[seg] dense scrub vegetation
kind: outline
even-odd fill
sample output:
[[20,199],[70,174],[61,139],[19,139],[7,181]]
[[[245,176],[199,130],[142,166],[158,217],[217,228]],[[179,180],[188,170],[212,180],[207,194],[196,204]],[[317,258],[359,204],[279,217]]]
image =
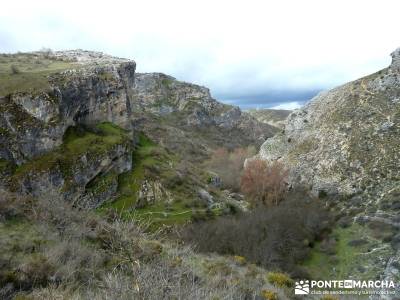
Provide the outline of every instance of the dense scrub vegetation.
[[258,267],[228,258],[210,256],[205,258],[196,254],[188,247],[182,247],[170,241],[166,241],[161,231],[149,234],[146,225],[132,220],[121,220],[118,214],[112,210],[102,217],[86,210],[77,210],[68,203],[52,195],[38,199],[16,196],[0,191],[0,299],[7,299],[241,299],[254,299],[257,295],[270,294],[283,299],[287,298],[280,287],[267,281],[267,273]]
[[307,258],[315,242],[320,239],[329,231],[332,221],[327,211],[319,200],[308,195],[303,191],[292,191],[284,196],[283,200],[278,206],[262,207],[247,213],[241,213],[235,216],[225,216],[212,221],[195,223],[186,228],[182,235],[185,240],[194,244],[199,251],[233,255],[240,255],[255,263],[259,264],[270,269],[278,269],[286,271],[295,276],[305,275],[297,265]]

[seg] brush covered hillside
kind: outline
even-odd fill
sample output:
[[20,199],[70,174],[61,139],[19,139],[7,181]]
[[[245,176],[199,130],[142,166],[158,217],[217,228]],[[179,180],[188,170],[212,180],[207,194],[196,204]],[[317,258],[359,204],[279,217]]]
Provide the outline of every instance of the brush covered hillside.
[[290,110],[268,109],[250,109],[246,111],[254,117],[259,121],[279,128],[283,128],[285,123],[286,118],[287,118],[292,111]]
[[284,274],[270,273],[240,256],[193,252],[191,245],[183,245],[174,228],[189,223],[195,219],[210,219],[247,209],[248,204],[239,193],[221,187],[221,178],[205,163],[217,149],[240,154],[236,166],[241,170],[246,155],[253,155],[253,151],[237,150],[257,147],[280,129],[260,122],[238,108],[220,103],[212,98],[207,88],[179,81],[170,76],[158,73],[137,74],[135,61],[110,56],[99,52],[74,50],[57,52],[47,51],[0,55],[0,299],[256,299],[287,299],[291,294],[291,279]]
[[280,161],[290,168],[289,183],[292,187],[306,186],[315,194],[325,198],[332,210],[339,212],[337,225],[333,232],[332,238],[336,244],[337,252],[334,256],[319,251],[326,245],[318,244],[307,265],[313,271],[314,277],[327,278],[375,278],[399,281],[400,267],[399,237],[400,179],[400,48],[391,54],[392,62],[390,66],[373,74],[319,94],[301,109],[295,111],[289,116],[283,132],[266,141],[262,146],[258,157],[268,161]]

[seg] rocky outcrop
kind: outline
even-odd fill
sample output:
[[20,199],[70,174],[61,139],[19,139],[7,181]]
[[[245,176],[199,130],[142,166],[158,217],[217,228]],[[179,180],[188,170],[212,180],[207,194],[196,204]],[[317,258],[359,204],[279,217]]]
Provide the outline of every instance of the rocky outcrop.
[[[293,112],[288,118],[283,132],[268,140],[262,146],[258,156],[267,160],[280,160],[290,167],[291,171],[289,180],[291,185],[308,185],[317,195],[336,194],[342,195],[338,210],[345,212],[355,211],[356,215],[354,220],[374,221],[394,229],[390,224],[395,224],[399,218],[397,207],[400,193],[400,100],[400,84],[399,49],[392,53],[393,62],[389,67],[371,75],[319,94],[304,107]],[[378,251],[374,257],[379,257],[382,262],[389,263],[389,256]],[[396,255],[390,259],[398,261],[400,256]],[[385,224],[379,221],[385,219]]]
[[[81,207],[94,208],[99,206],[106,201],[112,200],[117,188],[116,176],[111,177],[106,183],[102,191],[95,190],[101,188],[98,184],[91,184],[105,179],[103,175],[110,176],[122,173],[131,169],[131,152],[130,148],[122,145],[118,145],[101,155],[97,156],[92,156],[85,154],[76,158],[76,163],[69,166],[67,166],[69,174],[66,174],[65,166],[61,164],[51,164],[48,168],[40,170],[33,168],[16,179],[14,190],[24,194],[29,194],[35,197],[48,197],[49,195],[61,197],[70,202]],[[91,186],[96,186],[96,188],[91,188]],[[16,177],[20,176],[17,173]]]
[[161,116],[166,116],[173,113],[180,114],[185,121],[185,125],[196,127],[216,126],[223,129],[229,130],[236,129],[244,131],[255,139],[268,137],[273,135],[277,130],[276,128],[259,122],[249,114],[242,112],[239,108],[221,103],[213,99],[208,88],[193,84],[179,81],[172,77],[161,73],[137,73],[135,79],[135,100],[134,106],[135,110],[149,112]]
[[135,208],[142,208],[151,205],[155,204],[158,202],[164,202],[170,204],[173,202],[173,198],[170,192],[164,188],[160,181],[154,181],[144,180],[141,184]]
[[210,206],[214,203],[214,199],[213,197],[209,192],[202,188],[201,187],[198,191],[198,196],[199,198],[205,205]]
[[384,191],[389,191],[397,186],[400,175],[398,164],[400,160],[400,145],[395,141],[399,138],[400,126],[400,108],[398,100],[400,89],[400,71],[393,64],[389,68],[334,89],[328,92],[323,92],[314,98],[303,108],[295,111],[288,117],[284,132],[265,142],[261,148],[260,157],[269,160],[281,159],[292,168],[291,183],[310,184],[315,192],[322,191],[329,193],[339,193],[349,195],[361,193],[373,196],[376,201],[385,195]]
[[13,191],[23,194],[28,194],[39,197],[57,196],[82,207],[97,207],[107,200],[112,200],[117,190],[117,175],[130,170],[132,166],[132,159],[133,141],[127,132],[109,123],[102,123],[89,129],[81,127],[70,127],[64,136],[63,143],[58,147],[43,155],[38,156],[28,162],[17,167],[14,172],[0,173],[0,181]]
[[390,68],[393,70],[400,70],[400,47],[393,52],[391,53],[392,61]]
[[193,84],[178,81],[173,77],[160,73],[136,73],[135,89],[137,98],[136,104],[136,108],[139,109],[157,114],[162,115],[177,111],[189,110],[195,106],[202,107],[204,110],[209,112],[213,110],[219,109],[224,105],[211,98],[210,92],[207,88]]
[[91,56],[85,51],[67,52],[56,52],[54,57],[63,57],[67,60],[74,60],[80,62],[76,68],[51,75],[49,79],[51,86],[50,90],[40,91],[29,93],[14,93],[0,98],[0,124],[1,128],[0,137],[1,142],[0,151],[0,158],[12,161],[18,165],[36,156],[47,152],[61,144],[63,135],[68,127],[78,124],[92,124],[107,121],[117,124],[125,128],[129,128],[129,116],[131,111],[132,89],[134,84],[135,62],[131,61],[113,58],[96,53]]

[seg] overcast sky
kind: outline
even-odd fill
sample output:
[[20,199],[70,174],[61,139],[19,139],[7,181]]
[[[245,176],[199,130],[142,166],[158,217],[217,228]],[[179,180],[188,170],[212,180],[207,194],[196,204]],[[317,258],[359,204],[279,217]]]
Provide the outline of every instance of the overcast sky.
[[78,48],[101,51],[114,55],[135,59],[138,72],[163,72],[182,80],[208,86],[215,98],[245,107],[296,107],[323,89],[327,89],[381,69],[390,63],[390,52],[400,46],[399,22],[400,0],[357,1],[353,0],[297,0],[251,1],[191,0],[93,1],[74,0],[44,1],[6,1],[1,2],[0,19],[0,52],[29,51],[47,47],[57,50]]

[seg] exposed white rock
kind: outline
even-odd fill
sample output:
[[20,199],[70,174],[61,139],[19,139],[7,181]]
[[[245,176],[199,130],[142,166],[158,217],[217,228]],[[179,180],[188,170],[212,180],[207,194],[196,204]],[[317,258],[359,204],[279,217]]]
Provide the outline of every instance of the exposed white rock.
[[400,48],[398,48],[393,52],[391,53],[392,61],[391,66],[389,66],[393,69],[399,70],[400,68]]
[[[259,157],[268,160],[280,160],[290,168],[290,182],[291,186],[302,185],[310,187],[315,194],[324,193],[342,195],[344,200],[339,203],[342,211],[357,210],[356,220],[360,222],[377,222],[397,230],[399,222],[397,203],[400,192],[400,107],[397,100],[400,95],[400,48],[391,54],[393,60],[390,67],[373,74],[317,95],[305,106],[289,115],[283,132],[266,141],[261,147]],[[398,274],[393,270],[392,261],[399,261],[400,254],[385,243],[379,255],[380,264],[388,267],[380,269],[382,278],[397,280],[392,274]],[[365,264],[371,266],[376,265],[375,256],[365,258]]]
[[214,199],[212,195],[210,195],[207,191],[203,189],[199,189],[198,191],[198,195],[200,199],[204,201],[206,204],[210,205],[214,203]]

